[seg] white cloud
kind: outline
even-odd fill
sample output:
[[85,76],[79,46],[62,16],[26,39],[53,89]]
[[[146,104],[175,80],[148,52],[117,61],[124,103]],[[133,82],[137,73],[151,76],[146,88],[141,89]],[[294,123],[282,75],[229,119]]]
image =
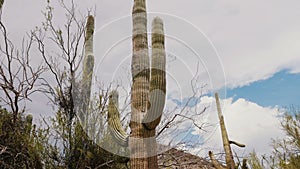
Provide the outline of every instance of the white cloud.
[[[280,128],[280,120],[277,116],[281,113],[277,108],[269,107],[262,107],[255,103],[248,101],[244,99],[239,99],[234,102],[232,98],[228,98],[221,101],[223,109],[223,113],[227,130],[230,139],[247,145],[245,149],[239,148],[232,146],[240,155],[246,155],[255,149],[258,154],[270,154],[272,148],[270,145],[272,138],[281,138],[284,136],[283,132]],[[207,150],[212,150],[219,153],[222,148],[222,142],[219,125],[210,129],[210,132],[206,133],[202,132],[198,130],[195,130],[194,134],[204,135],[205,141],[204,145],[199,147],[199,149],[194,149],[193,152],[195,153],[199,153],[202,155],[207,155]],[[213,107],[206,112],[210,115],[208,118],[208,122],[212,124],[218,124],[218,121],[216,107],[212,104]],[[207,104],[207,101],[215,102],[213,97],[206,97],[203,99],[203,103]],[[198,151],[203,150],[203,146],[205,151]]]
[[[223,71],[216,55],[205,36],[200,35],[202,31],[213,43],[217,49],[224,67],[228,86],[233,87],[245,85],[258,80],[264,79],[271,76],[276,72],[282,69],[291,69],[293,73],[300,72],[299,68],[300,60],[300,50],[298,47],[300,36],[299,30],[300,24],[296,19],[300,14],[299,5],[299,1],[292,0],[288,4],[284,1],[274,1],[270,0],[264,1],[242,1],[230,0],[225,2],[221,1],[204,1],[192,0],[187,3],[180,0],[167,0],[163,1],[155,0],[147,1],[148,12],[154,12],[165,13],[185,19],[186,21],[179,20],[162,15],[166,23],[166,34],[173,36],[184,42],[200,56],[203,62],[200,66],[199,74],[203,73],[202,79],[204,83],[212,81],[211,87],[216,88],[220,88],[224,83]],[[43,17],[41,12],[46,4],[46,1],[21,3],[14,0],[5,3],[3,14],[3,20],[5,20],[11,33],[13,40],[20,40],[24,31],[28,31],[36,25],[39,25]],[[77,8],[81,9],[83,14],[89,9],[96,9],[96,30],[114,20],[131,14],[132,1],[127,0],[123,1],[109,0],[95,1],[97,0],[90,0],[84,2],[74,1],[78,4]],[[129,17],[124,24],[115,24],[107,30],[102,30],[102,33],[96,34],[95,55],[97,59],[101,59],[106,51],[115,43],[126,36],[131,35],[131,18]],[[182,43],[175,43],[173,39],[169,38],[167,42],[169,52],[174,54],[181,58],[181,66],[190,68],[189,73],[196,71],[195,65],[198,61],[193,54],[184,47]],[[131,55],[130,38],[123,43],[114,48],[120,52],[112,52],[122,56],[122,60]],[[59,8],[57,3],[53,1],[56,17],[61,24],[63,13]],[[177,68],[173,73],[181,74],[181,76],[176,76],[176,81],[187,81],[184,73]],[[148,17],[154,17],[150,13]],[[172,72],[172,66],[168,69]],[[22,13],[14,11],[24,11]],[[115,62],[111,58],[110,62]]]
[[[161,1],[157,0],[147,1],[148,12],[153,12],[166,13],[186,19],[187,22],[178,20],[173,24],[172,19],[162,16],[166,23],[166,33],[176,37],[185,42],[203,58],[204,64],[208,69],[199,70],[206,75],[201,78],[205,83],[211,78],[216,84],[212,87],[217,88],[224,85],[221,72],[213,69],[221,66],[216,59],[216,54],[210,50],[211,47],[200,45],[200,42],[205,41],[205,37],[199,35],[202,31],[214,44],[221,58],[225,71],[228,87],[234,87],[246,85],[252,82],[270,77],[275,73],[283,69],[291,69],[293,73],[300,72],[299,68],[300,60],[300,50],[298,47],[300,36],[299,30],[300,24],[296,17],[300,15],[299,2],[294,0],[287,3],[284,1],[274,1],[270,0],[264,1],[238,1],[234,0],[226,1],[199,1],[195,0],[187,2],[179,0],[169,0]],[[107,20],[107,18],[117,18],[126,15],[130,15],[131,7],[129,0],[126,6],[125,1],[120,3],[106,0],[99,3],[101,14],[98,18],[100,23]],[[168,50],[185,59],[189,66],[195,64],[195,59],[191,61],[192,56],[184,48],[170,42],[171,40],[167,39]],[[122,4],[128,10],[123,10],[112,12],[110,7],[113,4]],[[196,30],[188,29],[183,26],[185,24],[193,24]],[[181,51],[185,51],[185,55],[181,55]],[[183,79],[185,79],[184,73],[181,73]],[[124,27],[120,28],[122,31]],[[191,66],[195,70],[195,67]],[[211,77],[206,76],[211,75]]]

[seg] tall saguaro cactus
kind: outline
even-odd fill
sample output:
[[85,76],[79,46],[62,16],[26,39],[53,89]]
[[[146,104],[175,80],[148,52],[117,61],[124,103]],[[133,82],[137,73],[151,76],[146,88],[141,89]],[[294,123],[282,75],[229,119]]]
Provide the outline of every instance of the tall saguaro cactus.
[[157,17],[152,21],[152,47],[151,66],[148,52],[147,21],[146,4],[145,0],[135,0],[134,2],[132,14],[133,24],[133,34],[132,39],[133,51],[131,67],[133,84],[132,82],[131,101],[131,117],[130,126],[131,132],[130,137],[126,136],[119,120],[117,101],[117,91],[112,91],[110,98],[108,120],[110,130],[112,134],[121,145],[128,145],[130,150],[130,159],[131,169],[150,169],[158,168],[156,150],[156,138],[155,140],[156,128],[160,121],[165,104],[166,84],[166,76],[165,72],[166,62],[164,39],[163,21]]
[[[225,125],[224,118],[222,112],[218,93],[215,93],[215,96],[217,108],[219,120],[221,131],[222,138],[223,142],[223,146],[225,153],[226,168],[229,169],[235,169],[235,164],[230,144],[234,144],[240,147],[245,147],[245,145],[238,143],[234,141],[229,140],[229,139]],[[215,158],[213,152],[210,151],[209,154],[210,157],[214,166],[218,169],[225,169],[225,167],[219,164],[217,160]]]
[[218,116],[220,121],[221,135],[222,135],[223,145],[225,153],[225,158],[227,166],[228,169],[233,169],[235,168],[235,164],[233,158],[232,150],[231,149],[227,132],[225,125],[224,118],[221,109],[219,98],[218,94],[216,93],[215,95],[217,107],[218,112]]
[[79,90],[75,87],[73,88],[74,92],[78,92],[74,96],[79,98],[73,100],[76,101],[76,105],[78,109],[78,116],[81,123],[81,126],[77,123],[74,129],[74,137],[73,137],[71,128],[69,128],[69,138],[70,142],[69,144],[70,156],[70,160],[68,168],[74,168],[73,164],[77,164],[78,160],[83,162],[79,164],[82,166],[86,165],[85,155],[88,151],[88,147],[90,146],[88,138],[88,125],[87,121],[90,113],[89,110],[90,99],[91,95],[92,79],[94,63],[93,44],[94,22],[94,16],[88,15],[85,31],[84,49],[83,68],[82,78],[78,85],[80,86]]
[[85,128],[86,126],[86,119],[89,106],[91,91],[92,79],[94,63],[93,44],[94,24],[94,17],[90,15],[88,18],[86,26],[86,34],[84,48],[85,54],[84,52],[83,69],[83,76],[81,82],[81,98],[82,103],[80,103],[81,107],[80,108],[80,114],[79,116]]

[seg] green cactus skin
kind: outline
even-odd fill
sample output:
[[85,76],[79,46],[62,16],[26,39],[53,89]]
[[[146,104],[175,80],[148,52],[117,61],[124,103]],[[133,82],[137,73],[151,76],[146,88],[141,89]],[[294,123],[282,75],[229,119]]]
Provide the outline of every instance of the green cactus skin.
[[83,69],[83,75],[81,83],[81,90],[82,104],[80,109],[80,113],[79,117],[85,126],[85,122],[90,100],[91,91],[92,79],[94,63],[93,44],[94,24],[94,17],[90,15],[87,20],[86,29],[86,35],[84,47],[85,54],[84,52]]

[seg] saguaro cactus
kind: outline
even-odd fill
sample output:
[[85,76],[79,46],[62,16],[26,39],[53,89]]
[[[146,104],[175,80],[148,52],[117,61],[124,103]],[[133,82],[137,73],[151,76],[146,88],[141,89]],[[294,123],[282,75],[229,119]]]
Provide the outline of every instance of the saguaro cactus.
[[93,44],[94,24],[94,17],[90,15],[88,18],[86,26],[86,34],[84,47],[84,51],[83,70],[83,74],[81,82],[81,100],[82,98],[80,105],[81,105],[80,109],[79,113],[80,112],[79,116],[81,120],[85,127],[86,127],[86,119],[89,107],[90,98],[91,92],[92,79],[94,63]]
[[[218,93],[215,93],[216,102],[218,114],[220,125],[222,138],[223,142],[223,146],[225,153],[226,168],[229,169],[235,169],[235,164],[230,144],[234,144],[240,147],[245,147],[245,145],[238,143],[234,141],[229,140],[226,128],[225,126],[224,117],[222,113],[219,97]],[[219,164],[217,160],[215,158],[213,152],[210,151],[209,154],[210,157],[214,166],[218,169],[225,169],[225,167]]]
[[128,145],[130,150],[130,159],[131,169],[139,169],[158,168],[156,150],[155,130],[160,121],[165,103],[166,83],[166,76],[165,72],[166,62],[164,39],[163,21],[157,17],[152,21],[152,45],[151,68],[148,53],[147,24],[146,4],[144,0],[135,0],[132,13],[133,25],[133,34],[132,39],[133,49],[132,62],[131,67],[133,84],[132,82],[131,101],[131,118],[130,125],[131,133],[129,139],[120,125],[118,112],[116,114],[117,106],[117,95],[116,91],[113,91],[110,97],[109,110],[109,124],[112,134],[121,145]]

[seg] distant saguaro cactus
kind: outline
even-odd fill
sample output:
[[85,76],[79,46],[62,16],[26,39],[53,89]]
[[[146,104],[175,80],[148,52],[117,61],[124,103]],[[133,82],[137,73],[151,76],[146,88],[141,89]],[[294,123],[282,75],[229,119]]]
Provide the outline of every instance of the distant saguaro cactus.
[[234,141],[229,140],[229,139],[225,125],[224,118],[222,112],[218,93],[215,93],[215,96],[217,108],[219,120],[221,131],[222,138],[223,142],[223,146],[225,153],[225,155],[226,167],[221,165],[215,158],[213,152],[211,151],[209,151],[209,155],[212,162],[215,168],[220,169],[234,169],[236,168],[230,144],[234,144],[240,147],[245,147],[245,145],[238,143]]
[[166,63],[166,56],[165,52],[163,22],[160,18],[156,17],[152,23],[152,45],[151,68],[148,50],[147,25],[147,17],[145,0],[135,0],[132,13],[133,25],[133,35],[132,37],[133,51],[131,67],[133,84],[132,82],[131,101],[131,118],[130,125],[131,133],[129,138],[122,128],[119,118],[117,99],[118,95],[116,91],[113,91],[110,96],[108,120],[110,131],[120,145],[128,145],[130,150],[130,159],[131,169],[151,169],[158,168],[156,150],[155,128],[159,125],[165,104],[166,84],[166,75],[165,71]]

